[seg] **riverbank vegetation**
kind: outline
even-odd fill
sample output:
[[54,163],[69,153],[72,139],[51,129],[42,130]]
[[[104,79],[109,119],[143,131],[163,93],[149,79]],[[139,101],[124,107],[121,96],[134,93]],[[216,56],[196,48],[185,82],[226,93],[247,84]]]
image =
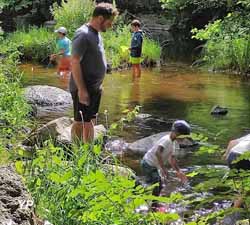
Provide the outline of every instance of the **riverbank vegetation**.
[[[48,63],[49,55],[56,52],[56,35],[53,31],[43,27],[31,27],[26,30],[18,30],[11,34],[7,35],[7,41],[3,41],[1,45],[5,45],[8,43],[14,44],[21,53],[21,60],[26,61],[31,61],[41,63]],[[72,39],[77,28],[88,21],[94,8],[94,3],[90,0],[71,0],[66,2],[62,2],[60,7],[56,2],[53,6],[52,13],[57,23],[55,27],[65,26],[68,30],[68,37]],[[130,47],[131,34],[130,27],[126,23],[122,17],[117,19],[112,30],[105,33],[103,35],[106,52],[108,63],[112,65],[113,68],[123,67],[128,64],[129,58],[129,51],[124,51],[124,47]],[[143,56],[145,64],[149,65],[149,63],[153,64],[160,60],[161,53],[161,49],[158,43],[146,37],[143,48]]]
[[193,55],[196,55],[196,60],[195,65],[204,65],[212,70],[221,70],[234,71],[244,74],[250,73],[250,65],[249,56],[250,52],[249,35],[249,14],[250,6],[248,0],[240,1],[227,1],[211,0],[207,1],[167,0],[160,0],[165,11],[174,18],[173,27],[175,30],[175,34],[178,35],[178,30],[184,30],[179,35],[180,44],[189,56],[191,51]]

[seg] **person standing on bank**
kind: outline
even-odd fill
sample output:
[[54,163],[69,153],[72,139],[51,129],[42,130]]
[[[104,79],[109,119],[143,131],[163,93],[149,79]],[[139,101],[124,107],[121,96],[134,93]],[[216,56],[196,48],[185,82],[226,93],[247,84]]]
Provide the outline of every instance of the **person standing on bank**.
[[101,3],[95,6],[93,13],[92,18],[88,23],[81,26],[76,32],[72,44],[72,73],[70,81],[70,91],[73,99],[74,115],[74,121],[71,132],[73,140],[79,140],[85,142],[89,142],[93,141],[94,135],[94,122],[99,108],[102,91],[102,84],[106,71],[107,64],[104,49],[102,38],[99,32],[104,32],[109,28],[111,28],[114,18],[118,15],[118,11],[114,8],[112,4],[106,3]]
[[133,33],[132,35],[131,44],[130,49],[129,47],[130,53],[130,62],[132,65],[132,70],[133,78],[140,77],[141,75],[141,60],[142,50],[143,38],[143,34],[141,30],[140,31],[141,24],[139,20],[133,20],[131,24],[131,29]]

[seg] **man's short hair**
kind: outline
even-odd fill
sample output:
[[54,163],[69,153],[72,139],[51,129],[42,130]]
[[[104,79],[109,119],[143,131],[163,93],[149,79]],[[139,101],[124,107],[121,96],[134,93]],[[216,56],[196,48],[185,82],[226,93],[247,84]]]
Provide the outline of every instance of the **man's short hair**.
[[102,16],[106,19],[110,19],[118,15],[118,11],[112,4],[108,3],[100,3],[98,4],[97,4],[93,12],[93,15],[91,16],[95,17]]
[[136,19],[132,21],[131,24],[133,26],[141,27],[141,22],[138,20]]

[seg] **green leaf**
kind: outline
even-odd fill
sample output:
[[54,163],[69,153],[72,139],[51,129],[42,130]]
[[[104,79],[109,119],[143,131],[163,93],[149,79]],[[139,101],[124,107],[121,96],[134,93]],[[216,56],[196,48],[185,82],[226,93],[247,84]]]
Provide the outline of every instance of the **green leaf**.
[[101,145],[94,145],[93,151],[96,155],[100,155],[101,151]]
[[24,175],[24,165],[22,161],[16,161],[15,163],[15,167],[17,172],[22,175],[23,173]]

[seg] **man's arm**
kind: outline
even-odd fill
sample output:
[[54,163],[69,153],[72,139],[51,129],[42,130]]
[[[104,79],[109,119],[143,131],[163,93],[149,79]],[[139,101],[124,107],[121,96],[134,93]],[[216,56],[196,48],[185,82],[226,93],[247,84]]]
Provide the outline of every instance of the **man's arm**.
[[76,55],[73,55],[72,58],[72,72],[73,78],[78,90],[79,102],[86,105],[90,105],[88,104],[90,103],[89,96],[83,76],[81,71],[80,60],[80,56]]

